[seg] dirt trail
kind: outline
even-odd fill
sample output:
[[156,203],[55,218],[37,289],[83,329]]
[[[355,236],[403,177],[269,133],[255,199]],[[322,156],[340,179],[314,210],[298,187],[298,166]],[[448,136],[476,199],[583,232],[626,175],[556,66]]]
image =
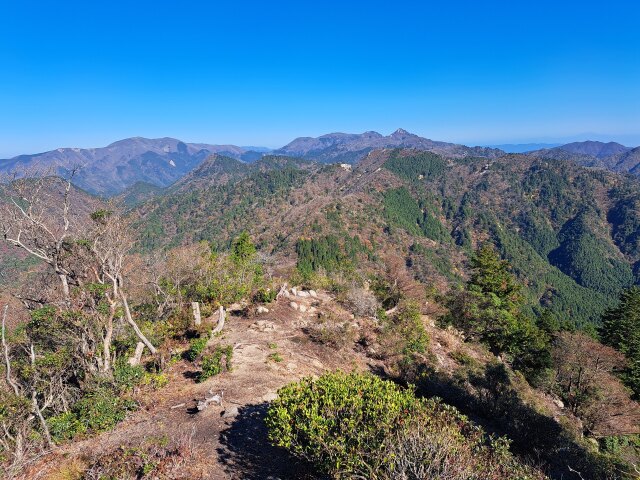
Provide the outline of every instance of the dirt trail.
[[[123,446],[137,446],[152,438],[169,438],[190,437],[195,453],[196,464],[189,467],[196,479],[279,479],[311,478],[305,471],[306,467],[289,456],[286,452],[269,445],[263,419],[269,402],[281,386],[305,376],[318,375],[325,371],[335,369],[368,369],[367,360],[350,349],[340,351],[312,343],[302,330],[305,325],[316,320],[317,314],[311,307],[315,305],[318,311],[338,308],[325,294],[316,298],[279,298],[268,313],[252,314],[247,317],[230,316],[219,340],[219,344],[234,345],[232,371],[213,377],[202,383],[196,383],[194,379],[198,367],[183,360],[166,370],[171,382],[165,387],[149,393],[141,401],[141,407],[113,430],[89,439],[73,443],[59,448],[46,457],[28,473],[30,479],[54,479],[59,477],[51,475],[60,463],[99,452],[106,453]],[[223,406],[212,405],[202,412],[197,412],[196,403],[210,391],[217,393],[224,392]],[[292,300],[311,309],[303,314],[290,306]]]

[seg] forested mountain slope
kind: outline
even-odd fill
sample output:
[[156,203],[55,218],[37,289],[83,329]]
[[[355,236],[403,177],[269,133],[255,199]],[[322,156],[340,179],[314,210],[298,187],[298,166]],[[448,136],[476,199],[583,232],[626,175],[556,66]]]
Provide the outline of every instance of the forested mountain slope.
[[467,253],[484,241],[491,241],[513,265],[517,274],[528,280],[527,294],[536,310],[549,309],[562,321],[579,325],[595,322],[619,291],[638,281],[640,269],[640,188],[636,180],[602,171],[587,170],[569,163],[513,154],[492,160],[470,157],[454,159],[410,149],[385,149],[371,152],[352,169],[335,165],[321,165],[280,157],[269,157],[251,166],[217,156],[174,186],[167,194],[140,207],[143,229],[142,246],[147,249],[205,240],[224,248],[233,236],[246,228],[276,256],[296,262],[296,249],[301,237],[321,241],[330,238],[342,248],[356,244],[374,270],[380,258],[393,255],[405,260],[420,279],[443,287],[463,280]]
[[575,142],[549,149],[542,149],[530,152],[529,155],[541,158],[549,158],[574,162],[582,166],[600,168],[622,173],[640,174],[640,147],[630,148],[615,142],[610,142],[606,143],[595,141],[585,141],[583,142]]

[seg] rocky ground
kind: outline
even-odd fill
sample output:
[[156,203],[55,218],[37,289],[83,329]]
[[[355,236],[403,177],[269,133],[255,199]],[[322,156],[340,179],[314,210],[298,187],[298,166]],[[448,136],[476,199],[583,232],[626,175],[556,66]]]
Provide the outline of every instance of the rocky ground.
[[[54,479],[73,478],[74,466],[86,464],[97,455],[122,452],[162,439],[170,444],[177,442],[190,451],[180,472],[190,479],[237,479],[314,478],[307,466],[292,458],[286,452],[269,444],[263,421],[269,401],[275,398],[278,389],[289,382],[337,368],[367,370],[376,366],[352,348],[339,349],[313,342],[305,332],[308,326],[318,321],[319,316],[328,315],[352,323],[351,315],[340,307],[326,294],[298,296],[288,292],[289,296],[282,296],[265,311],[253,311],[247,316],[229,315],[219,342],[233,346],[233,369],[201,383],[196,382],[197,365],[182,360],[168,368],[169,384],[161,389],[143,394],[140,399],[141,407],[113,430],[91,438],[60,447],[40,459],[24,476],[30,479]],[[196,410],[197,402],[208,396],[224,392],[222,405],[212,404],[203,411]]]

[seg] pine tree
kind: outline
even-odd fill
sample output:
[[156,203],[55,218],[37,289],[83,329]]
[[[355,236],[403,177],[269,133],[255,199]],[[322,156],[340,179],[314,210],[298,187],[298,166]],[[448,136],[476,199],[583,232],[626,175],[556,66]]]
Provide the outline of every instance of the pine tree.
[[616,349],[625,355],[628,363],[622,379],[634,391],[636,398],[640,398],[640,287],[636,286],[622,292],[618,306],[607,311],[603,316],[600,334],[604,343]]
[[508,261],[501,259],[493,245],[485,245],[476,251],[471,260],[472,274],[465,291],[451,297],[448,303],[449,311],[448,320],[465,331],[472,338],[486,344],[494,354],[504,354],[511,359],[513,367],[522,371],[531,380],[535,380],[537,375],[550,366],[551,360],[549,346],[550,336],[538,327],[534,321],[523,314],[524,299],[520,294],[521,286],[511,272],[511,267]]

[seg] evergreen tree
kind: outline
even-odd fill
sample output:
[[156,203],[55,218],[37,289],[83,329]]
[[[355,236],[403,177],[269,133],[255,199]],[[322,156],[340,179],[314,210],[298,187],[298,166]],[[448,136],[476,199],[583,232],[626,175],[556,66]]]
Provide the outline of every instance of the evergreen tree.
[[256,248],[247,232],[243,231],[234,241],[232,247],[232,260],[238,265],[246,265],[254,259],[256,255]]
[[640,287],[635,286],[621,293],[619,305],[604,313],[600,332],[603,342],[624,354],[628,362],[623,378],[625,382],[634,391],[636,398],[640,397]]
[[257,257],[256,248],[247,232],[244,231],[233,241],[231,253],[231,259],[240,278],[242,283],[247,285],[247,290],[249,290],[262,274],[262,270],[257,261]]
[[465,291],[453,295],[448,300],[449,314],[445,319],[464,330],[471,338],[486,344],[494,354],[505,354],[516,369],[520,370],[531,380],[535,380],[538,374],[550,366],[551,360],[549,347],[550,335],[538,327],[534,321],[523,314],[524,299],[520,294],[521,286],[512,274],[509,262],[501,259],[493,246],[485,245],[476,251],[471,260],[472,274]]

